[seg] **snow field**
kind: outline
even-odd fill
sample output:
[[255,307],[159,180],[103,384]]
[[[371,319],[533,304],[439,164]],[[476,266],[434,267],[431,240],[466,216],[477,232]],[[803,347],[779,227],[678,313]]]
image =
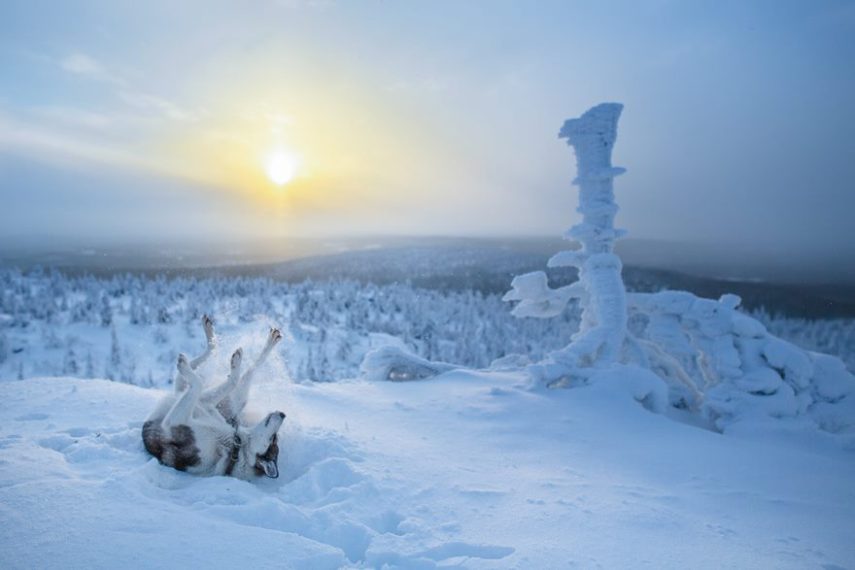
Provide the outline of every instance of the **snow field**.
[[280,479],[249,483],[223,477],[197,478],[163,467],[144,453],[139,428],[162,392],[101,380],[40,378],[0,383],[0,513],[0,546],[4,568],[233,567],[238,564],[261,568],[665,568],[841,568],[855,558],[851,537],[855,518],[855,460],[843,441],[829,436],[801,441],[770,432],[763,438],[720,434],[682,424],[646,410],[664,399],[665,385],[635,367],[622,367],[576,390],[533,391],[520,388],[528,381],[519,373],[450,372],[424,383],[363,382],[289,384],[268,373],[249,400],[257,415],[277,407],[289,414],[281,434]]

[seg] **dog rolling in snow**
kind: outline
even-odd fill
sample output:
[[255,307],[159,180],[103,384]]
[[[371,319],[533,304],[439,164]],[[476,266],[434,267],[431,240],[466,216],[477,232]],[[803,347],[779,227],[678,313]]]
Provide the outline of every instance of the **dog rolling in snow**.
[[224,383],[205,391],[202,379],[195,371],[211,354],[216,345],[212,320],[206,315],[202,320],[207,339],[207,348],[203,354],[190,361],[182,353],[178,358],[174,392],[162,400],[141,429],[145,449],[162,464],[198,476],[223,475],[248,480],[262,476],[278,478],[278,442],[277,433],[286,415],[279,411],[272,412],[254,427],[240,424],[239,417],[246,405],[251,381],[255,372],[282,337],[278,329],[271,329],[265,346],[257,360],[245,373],[241,374],[242,351],[239,347],[231,357],[229,374]]

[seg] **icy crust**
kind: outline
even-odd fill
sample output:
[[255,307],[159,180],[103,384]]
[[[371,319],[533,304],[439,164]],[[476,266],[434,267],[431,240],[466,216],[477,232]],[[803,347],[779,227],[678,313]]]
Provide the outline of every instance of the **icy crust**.
[[791,420],[808,423],[828,432],[855,433],[855,378],[837,357],[806,351],[770,334],[760,322],[737,311],[739,297],[725,294],[719,301],[699,298],[687,292],[664,291],[656,294],[636,293],[628,295],[630,312],[630,333],[639,341],[653,344],[678,362],[680,369],[654,370],[669,383],[671,404],[698,411],[722,432],[739,422],[767,422],[773,420]]

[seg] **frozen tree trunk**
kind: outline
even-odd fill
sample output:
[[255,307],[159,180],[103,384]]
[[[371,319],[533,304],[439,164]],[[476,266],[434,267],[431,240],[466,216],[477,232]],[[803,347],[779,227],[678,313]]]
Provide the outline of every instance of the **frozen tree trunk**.
[[[579,211],[584,219],[567,232],[566,237],[579,241],[582,247],[578,252],[560,252],[549,260],[549,267],[576,266],[579,270],[579,279],[588,297],[582,305],[582,319],[579,333],[574,338],[574,343],[565,352],[574,365],[616,361],[619,357],[626,333],[627,312],[625,287],[621,275],[622,263],[614,251],[614,242],[627,232],[614,228],[614,219],[619,207],[614,202],[613,178],[626,171],[622,168],[611,166],[611,156],[617,133],[617,124],[623,106],[615,103],[604,103],[589,110],[579,118],[566,121],[558,135],[574,148],[577,160],[577,177],[573,183],[579,187]],[[592,361],[583,363],[574,361],[586,357]]]
[[614,218],[619,208],[614,201],[613,178],[626,171],[611,164],[611,156],[617,133],[617,124],[623,106],[616,103],[603,103],[589,110],[579,118],[567,120],[558,134],[575,149],[578,176],[573,183],[579,187],[579,210],[583,220],[566,232],[565,236],[582,244],[580,249],[559,252],[549,260],[548,267],[575,266],[579,271],[579,282],[557,289],[549,289],[544,272],[535,272],[516,277],[504,300],[521,302],[512,311],[517,316],[552,317],[563,311],[571,298],[579,298],[583,310],[580,329],[569,346],[551,355],[552,360],[539,368],[543,380],[549,383],[564,383],[569,376],[586,376],[585,369],[616,362],[620,359],[626,335],[627,315],[626,293],[621,274],[622,264],[614,251],[614,242],[626,233],[614,227]]

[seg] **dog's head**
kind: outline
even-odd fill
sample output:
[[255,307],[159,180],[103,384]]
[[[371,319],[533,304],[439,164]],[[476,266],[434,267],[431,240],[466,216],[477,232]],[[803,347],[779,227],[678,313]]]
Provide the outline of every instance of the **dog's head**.
[[272,478],[277,478],[279,474],[277,462],[279,453],[277,433],[285,418],[285,413],[277,411],[268,415],[252,429],[249,440],[248,453],[251,461],[254,461],[253,466],[256,475]]

